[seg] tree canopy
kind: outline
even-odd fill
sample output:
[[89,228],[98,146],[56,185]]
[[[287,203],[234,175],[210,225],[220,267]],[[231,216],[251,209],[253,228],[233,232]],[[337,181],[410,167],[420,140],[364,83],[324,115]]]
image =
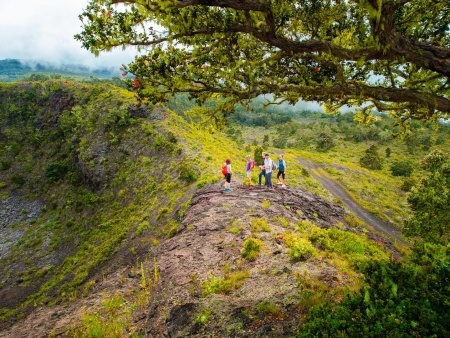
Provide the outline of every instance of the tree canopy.
[[449,42],[450,4],[448,0],[301,0],[297,1],[279,0],[125,0],[92,0],[80,16],[83,23],[83,31],[74,37],[86,48],[95,54],[118,47],[137,46],[139,52],[134,61],[123,68],[124,72],[132,74],[139,80],[129,82],[141,98],[154,102],[168,100],[168,95],[179,92],[187,92],[201,104],[211,97],[220,98],[215,117],[220,118],[232,111],[235,103],[244,102],[263,94],[270,94],[274,101],[296,103],[299,99],[320,101],[330,113],[344,105],[361,106],[359,116],[370,121],[372,108],[389,113],[401,123],[413,120],[433,120],[450,117],[450,46]]

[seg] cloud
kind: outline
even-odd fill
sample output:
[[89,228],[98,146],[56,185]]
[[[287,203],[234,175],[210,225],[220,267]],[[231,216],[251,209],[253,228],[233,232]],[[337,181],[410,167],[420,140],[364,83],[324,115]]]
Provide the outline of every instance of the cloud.
[[118,50],[102,54],[97,58],[82,47],[80,42],[74,39],[74,35],[82,31],[82,24],[78,17],[87,5],[89,0],[14,0],[14,1],[0,1],[0,12],[2,16],[0,23],[0,59],[16,59],[35,60],[61,64],[78,64],[91,67],[96,66],[115,67],[119,68],[122,63],[127,63],[133,60],[137,52],[132,48],[126,51]]

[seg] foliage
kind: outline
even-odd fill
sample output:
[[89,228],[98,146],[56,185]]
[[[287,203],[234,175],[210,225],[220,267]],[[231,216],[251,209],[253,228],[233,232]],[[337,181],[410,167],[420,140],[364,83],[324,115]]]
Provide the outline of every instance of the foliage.
[[412,211],[412,215],[409,219],[405,221],[404,230],[405,235],[413,237],[417,236],[428,242],[442,242],[446,243],[449,241],[450,225],[450,159],[449,155],[441,151],[434,151],[421,160],[421,167],[427,171],[427,176],[422,178],[417,186],[414,187],[408,197],[408,203]]
[[224,278],[211,277],[201,285],[204,297],[210,294],[220,293],[227,294],[243,285],[245,281],[249,276],[249,272],[245,271],[237,271],[231,272],[224,268]]
[[44,175],[49,181],[53,181],[54,182],[59,180],[63,178],[67,172],[67,167],[68,166],[63,163],[58,162],[54,162],[47,165],[44,170]]
[[382,170],[383,160],[378,153],[378,147],[375,145],[371,145],[365,152],[365,154],[361,157],[359,163],[360,161],[361,166],[365,167],[369,169],[378,170]]
[[295,261],[301,261],[306,260],[317,255],[317,251],[311,243],[310,241],[297,235],[293,233],[287,233],[283,236],[283,240],[287,247],[290,249],[289,252],[290,257]]
[[248,237],[244,242],[242,252],[241,254],[243,258],[245,258],[251,261],[256,260],[259,255],[260,251],[263,246],[263,241],[253,237]]
[[417,184],[417,180],[409,177],[405,179],[401,187],[400,188],[402,191],[409,192],[412,188],[414,186]]
[[25,180],[24,176],[18,173],[13,173],[11,176],[11,182],[14,183],[14,184],[16,188],[20,187],[25,184],[26,180]]
[[316,141],[317,149],[320,151],[327,151],[335,146],[333,139],[330,135],[324,132],[323,132],[317,137]]
[[256,170],[257,168],[258,170],[257,166],[262,164],[262,156],[263,148],[260,146],[256,146],[254,150],[253,158],[252,158],[255,163]]
[[401,160],[399,161],[394,161],[391,166],[390,168],[392,175],[397,176],[402,176],[407,177],[411,176],[412,173],[414,168],[413,169],[413,164],[411,161],[407,160]]
[[345,300],[337,304],[330,302],[325,305],[315,307],[308,315],[301,329],[300,337],[405,337],[447,337],[450,333],[450,305],[448,301],[450,294],[450,258],[448,248],[442,247],[444,249],[433,255],[433,251],[427,253],[415,249],[412,260],[420,259],[422,266],[409,262],[392,262],[386,263],[373,261],[367,264],[362,270],[367,284],[360,291],[353,295],[349,295]]
[[[95,55],[116,48],[135,46],[148,52],[135,57],[135,61],[123,67],[124,72],[134,75],[128,79],[129,87],[136,91],[140,98],[160,102],[168,99],[168,94],[189,93],[200,104],[213,97],[222,97],[211,116],[217,120],[227,117],[237,104],[267,93],[266,98],[275,103],[315,100],[324,103],[328,112],[338,112],[338,107],[359,105],[358,119],[364,122],[372,121],[372,110],[387,111],[403,125],[414,119],[426,119],[435,120],[447,117],[450,110],[448,79],[450,72],[449,63],[448,0],[404,2],[395,0],[341,1],[207,1],[116,1],[92,0],[80,16],[83,23],[83,31],[74,37]],[[162,29],[154,29],[156,23]]]

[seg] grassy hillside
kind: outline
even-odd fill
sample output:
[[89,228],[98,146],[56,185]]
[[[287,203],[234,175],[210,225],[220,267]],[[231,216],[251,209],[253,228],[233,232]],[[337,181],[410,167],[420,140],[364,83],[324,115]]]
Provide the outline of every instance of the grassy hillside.
[[[156,244],[160,239],[173,235],[177,227],[177,221],[184,213],[189,203],[189,189],[199,173],[196,163],[191,163],[185,152],[185,147],[169,129],[163,116],[172,114],[159,107],[136,107],[132,94],[118,88],[100,84],[92,85],[62,81],[4,84],[0,87],[1,114],[0,119],[0,190],[3,202],[16,195],[26,200],[38,200],[43,206],[38,218],[20,220],[11,225],[15,230],[9,234],[14,241],[7,254],[2,256],[1,267],[2,282],[0,291],[7,301],[1,311],[3,317],[15,312],[18,306],[58,302],[64,299],[73,299],[89,291],[89,285],[96,283],[91,278],[102,270],[110,270],[109,263],[116,253],[122,252],[121,259],[136,260],[142,247]],[[12,281],[17,281],[22,292],[13,292],[11,288]],[[136,235],[142,235],[141,240],[132,242]],[[8,297],[9,291],[17,297]]]
[[[338,181],[360,205],[381,219],[401,227],[404,219],[408,217],[407,193],[412,185],[420,179],[424,174],[419,164],[421,159],[434,149],[450,152],[450,126],[443,124],[439,125],[412,123],[411,130],[404,132],[393,126],[395,122],[387,117],[380,116],[380,121],[370,126],[365,126],[353,121],[353,114],[347,114],[336,117],[323,115],[316,113],[306,113],[299,111],[291,122],[271,127],[246,126],[234,125],[230,130],[229,135],[251,144],[262,144],[266,148],[273,147],[276,153],[284,153],[289,164],[295,163],[297,158],[305,158],[322,164],[323,169],[315,174],[328,176]],[[371,145],[376,145],[381,163],[381,169],[371,169],[361,165],[360,160]],[[412,167],[412,174],[395,176],[391,168],[398,163],[408,162]],[[288,181],[295,183],[302,172],[289,169],[287,173]],[[323,148],[322,135],[326,135],[332,141],[329,147]]]

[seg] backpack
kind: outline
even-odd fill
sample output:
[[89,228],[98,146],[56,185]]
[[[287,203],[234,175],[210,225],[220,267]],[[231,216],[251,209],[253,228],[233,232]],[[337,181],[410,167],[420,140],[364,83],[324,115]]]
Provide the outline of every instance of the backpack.
[[251,160],[250,170],[251,169],[253,169],[255,164],[253,160]]
[[273,160],[272,162],[272,170],[276,170],[277,168],[277,166]]
[[222,167],[222,174],[227,175],[228,173],[227,169],[227,165],[225,163]]

